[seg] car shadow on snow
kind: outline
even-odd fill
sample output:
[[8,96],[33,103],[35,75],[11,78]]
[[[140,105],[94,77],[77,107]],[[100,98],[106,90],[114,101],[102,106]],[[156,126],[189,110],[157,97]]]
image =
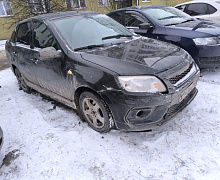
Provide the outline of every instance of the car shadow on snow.
[[[40,111],[44,120],[53,126],[53,127],[62,129],[64,131],[71,131],[77,127],[81,129],[84,128],[84,124],[83,122],[78,115],[78,114],[77,110],[75,110],[46,96],[34,90],[32,90],[30,95],[36,97],[34,98],[29,99],[29,103],[32,105]],[[40,101],[41,103],[38,102]]]

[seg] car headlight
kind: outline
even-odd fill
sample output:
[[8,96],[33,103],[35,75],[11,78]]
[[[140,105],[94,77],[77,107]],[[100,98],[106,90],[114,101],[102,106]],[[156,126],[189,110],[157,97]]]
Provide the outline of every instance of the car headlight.
[[197,38],[193,39],[194,43],[197,45],[216,45],[220,44],[220,37],[210,37],[206,38]]
[[159,79],[154,76],[119,76],[118,78],[121,85],[126,91],[131,92],[147,92],[151,93],[162,92],[166,92],[167,90],[165,86]]

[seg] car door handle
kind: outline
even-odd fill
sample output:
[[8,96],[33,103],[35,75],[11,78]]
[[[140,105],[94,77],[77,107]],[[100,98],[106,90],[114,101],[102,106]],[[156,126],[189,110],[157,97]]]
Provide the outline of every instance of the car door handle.
[[32,61],[36,64],[37,64],[39,60],[35,58],[30,60]]
[[14,56],[17,56],[17,52],[15,50],[13,53]]

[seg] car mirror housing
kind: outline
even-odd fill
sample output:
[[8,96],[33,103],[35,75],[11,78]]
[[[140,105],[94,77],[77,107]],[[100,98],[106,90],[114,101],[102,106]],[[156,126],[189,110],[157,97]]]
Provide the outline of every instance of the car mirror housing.
[[143,23],[139,25],[139,29],[142,30],[147,30],[153,27],[152,26],[150,23]]
[[60,58],[62,57],[62,53],[59,49],[58,51],[53,47],[47,47],[45,48],[44,48],[40,50],[39,49],[39,53],[40,59],[44,61],[44,60],[48,60]]

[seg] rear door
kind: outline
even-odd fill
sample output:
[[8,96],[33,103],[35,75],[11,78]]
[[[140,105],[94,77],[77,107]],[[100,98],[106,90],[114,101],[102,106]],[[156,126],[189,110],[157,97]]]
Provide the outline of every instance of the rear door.
[[31,21],[29,21],[21,24],[17,27],[17,31],[15,39],[15,44],[12,45],[12,52],[13,60],[16,61],[17,65],[19,70],[26,80],[28,80],[28,81],[38,85],[39,84],[33,70],[33,63],[34,65],[33,58],[34,54],[33,53],[31,47],[32,38]]

